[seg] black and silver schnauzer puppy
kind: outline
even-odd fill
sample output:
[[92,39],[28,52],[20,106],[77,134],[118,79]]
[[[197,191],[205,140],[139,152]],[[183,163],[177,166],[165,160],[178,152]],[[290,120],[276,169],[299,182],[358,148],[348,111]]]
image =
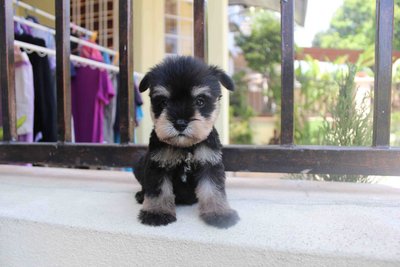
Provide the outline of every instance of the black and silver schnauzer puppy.
[[231,92],[234,88],[233,81],[224,71],[215,66],[209,66],[199,60],[192,57],[170,57],[150,70],[141,81],[139,88],[142,93],[150,87],[151,108],[154,127],[150,139],[148,151],[137,164],[134,173],[143,189],[136,193],[136,200],[143,205],[139,215],[139,220],[144,224],[155,226],[165,225],[176,221],[175,204],[191,205],[199,201],[200,216],[207,224],[221,228],[227,228],[237,223],[239,216],[228,204],[225,191],[225,174],[219,137],[214,125],[219,111],[219,102],[221,95],[220,83]]

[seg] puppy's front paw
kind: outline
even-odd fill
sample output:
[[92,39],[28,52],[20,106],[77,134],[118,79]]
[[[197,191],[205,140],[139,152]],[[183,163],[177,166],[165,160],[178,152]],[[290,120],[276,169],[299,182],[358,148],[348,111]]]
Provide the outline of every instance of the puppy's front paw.
[[169,213],[157,212],[159,213],[142,210],[141,210],[138,217],[141,222],[141,223],[152,226],[157,226],[166,225],[168,224],[176,221],[176,217],[173,215]]
[[200,217],[208,224],[214,226],[218,228],[228,228],[236,224],[240,219],[237,212],[232,209],[227,210],[222,213],[220,213],[212,212],[200,214]]
[[142,190],[143,191],[139,191],[135,194],[135,198],[138,204],[143,204],[144,198],[144,191]]

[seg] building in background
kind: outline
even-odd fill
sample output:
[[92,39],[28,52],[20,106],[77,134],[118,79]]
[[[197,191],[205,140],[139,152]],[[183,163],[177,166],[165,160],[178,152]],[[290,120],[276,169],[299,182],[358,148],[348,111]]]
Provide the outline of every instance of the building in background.
[[[145,73],[153,66],[161,61],[164,57],[172,55],[193,55],[193,0],[135,0],[133,8],[134,30],[134,71],[141,73]],[[71,18],[73,22],[90,30],[98,32],[97,41],[100,44],[116,50],[118,49],[118,6],[118,0],[71,0]],[[208,62],[224,69],[228,69],[228,47],[227,43],[228,29],[228,18],[227,14],[228,0],[219,0],[217,1],[208,1],[207,11],[208,21]],[[223,143],[228,143],[229,137],[228,116],[229,98],[228,93],[224,90],[221,102],[221,111],[216,126],[220,134]],[[138,143],[147,143],[152,127],[149,106],[149,100],[147,95],[144,99],[144,117],[140,126],[136,130]],[[54,15],[55,0],[23,0],[27,3]],[[54,28],[54,22],[44,18],[39,18],[40,23]],[[26,16],[29,12],[22,9],[17,9],[17,15]]]

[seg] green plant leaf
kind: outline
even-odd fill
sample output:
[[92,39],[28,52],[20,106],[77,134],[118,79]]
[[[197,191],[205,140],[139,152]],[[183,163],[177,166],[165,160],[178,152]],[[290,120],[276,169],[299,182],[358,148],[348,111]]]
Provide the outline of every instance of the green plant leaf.
[[[25,115],[21,117],[17,120],[17,128],[19,128],[24,124],[26,120],[26,116]],[[0,127],[0,140],[3,140],[3,127]]]

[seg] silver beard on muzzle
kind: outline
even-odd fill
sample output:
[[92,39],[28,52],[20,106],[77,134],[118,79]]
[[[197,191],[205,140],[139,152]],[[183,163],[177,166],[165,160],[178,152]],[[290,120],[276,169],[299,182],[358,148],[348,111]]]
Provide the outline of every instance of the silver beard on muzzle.
[[176,130],[173,124],[169,119],[167,115],[165,109],[158,118],[155,118],[153,113],[152,118],[154,123],[154,127],[157,137],[162,141],[170,145],[180,147],[189,147],[201,142],[206,139],[212,130],[215,122],[218,115],[219,109],[219,105],[216,105],[216,108],[208,119],[204,117],[197,111],[189,123],[185,130],[181,131]]

